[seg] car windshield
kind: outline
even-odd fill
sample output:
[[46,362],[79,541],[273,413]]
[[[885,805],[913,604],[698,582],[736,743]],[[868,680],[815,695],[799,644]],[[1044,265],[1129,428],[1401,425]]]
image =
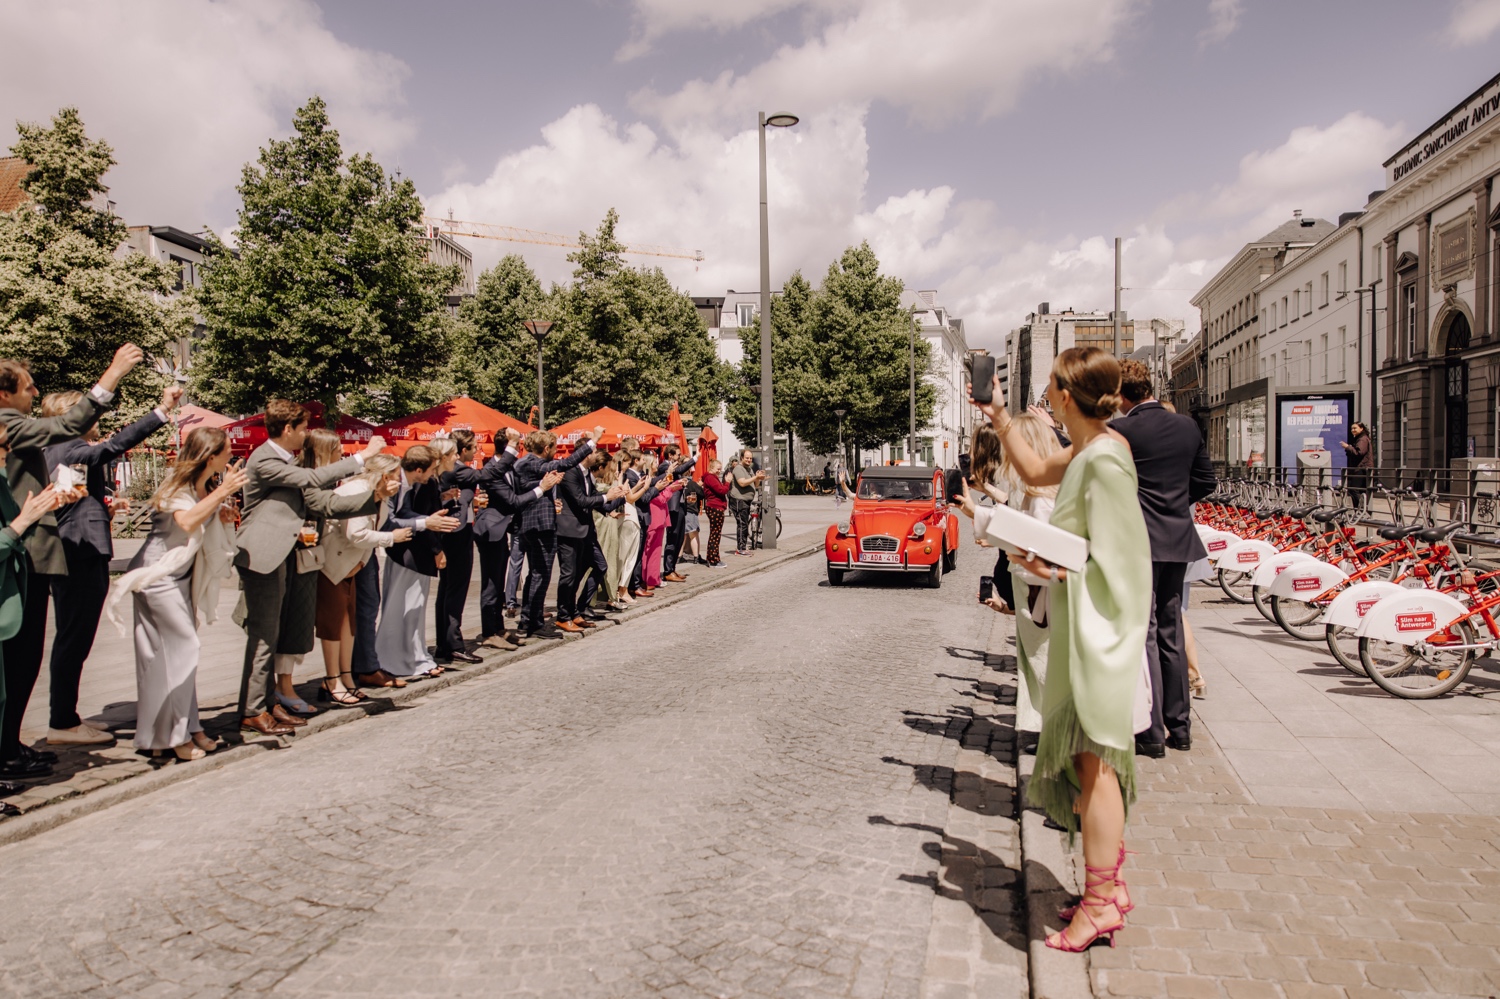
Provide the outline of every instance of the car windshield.
[[860,480],[857,492],[858,498],[879,501],[913,501],[932,500],[932,479],[891,479],[866,477]]

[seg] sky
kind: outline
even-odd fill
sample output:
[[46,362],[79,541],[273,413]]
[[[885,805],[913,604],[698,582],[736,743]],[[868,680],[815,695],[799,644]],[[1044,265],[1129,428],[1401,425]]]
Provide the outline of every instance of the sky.
[[[802,0],[430,0],[419,6],[393,0],[0,0],[9,41],[0,69],[0,122],[44,120],[67,104],[117,150],[110,195],[126,222],[228,232],[235,224],[239,172],[268,139],[288,134],[293,110],[315,92],[326,99],[347,151],[367,151],[414,181],[431,214],[569,234],[594,229],[610,207],[618,209],[625,241],[703,251],[704,260],[638,256],[693,296],[759,288],[756,112],[793,112],[800,124],[768,132],[770,238],[773,285],[798,269],[816,283],[845,247],[868,239],[887,270],[913,289],[935,289],[952,314],[964,317],[970,345],[994,349],[1041,301],[1085,311],[1112,307],[1113,237],[1124,237],[1124,307],[1131,316],[1199,320],[1189,298],[1242,245],[1300,211],[1334,221],[1383,184],[1382,161],[1500,70],[1500,0]],[[565,249],[469,239],[478,269],[520,251],[546,282],[568,280]]]

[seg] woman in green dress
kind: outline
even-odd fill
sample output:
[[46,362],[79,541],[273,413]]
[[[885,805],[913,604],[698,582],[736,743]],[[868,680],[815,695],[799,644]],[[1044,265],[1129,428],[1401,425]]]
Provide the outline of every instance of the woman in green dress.
[[1019,477],[1030,487],[1060,486],[1050,524],[1088,539],[1089,551],[1084,571],[1074,574],[1036,558],[1011,555],[1011,560],[1037,576],[1050,579],[1051,648],[1042,702],[1043,726],[1028,797],[1071,833],[1081,831],[1087,876],[1085,895],[1069,915],[1070,925],[1045,941],[1050,948],[1081,951],[1103,936],[1112,943],[1132,906],[1119,870],[1125,854],[1123,838],[1127,807],[1135,799],[1134,718],[1146,639],[1152,578],[1149,541],[1139,505],[1136,473],[1128,443],[1106,424],[1119,405],[1120,366],[1114,356],[1097,348],[1071,348],[1057,356],[1046,395],[1072,444],[1044,459],[1029,446],[1002,404],[980,406],[992,419]]

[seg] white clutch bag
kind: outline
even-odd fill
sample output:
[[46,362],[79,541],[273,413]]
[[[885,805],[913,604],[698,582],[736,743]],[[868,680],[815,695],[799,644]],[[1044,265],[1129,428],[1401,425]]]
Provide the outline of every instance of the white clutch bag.
[[1034,556],[1070,571],[1083,571],[1088,555],[1088,541],[1083,538],[1005,506],[979,507],[975,512],[975,530],[989,543],[1010,553]]

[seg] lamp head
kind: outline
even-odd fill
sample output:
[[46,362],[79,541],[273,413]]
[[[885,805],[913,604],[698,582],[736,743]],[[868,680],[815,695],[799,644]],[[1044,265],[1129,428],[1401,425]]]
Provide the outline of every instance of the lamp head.
[[765,123],[766,125],[783,128],[796,125],[800,120],[797,116],[787,113],[778,113],[767,116]]
[[553,324],[553,321],[539,320],[528,320],[523,322],[523,325],[539,342],[547,336]]
[[836,408],[834,411],[837,417],[842,418],[846,414],[847,410],[844,408]]

